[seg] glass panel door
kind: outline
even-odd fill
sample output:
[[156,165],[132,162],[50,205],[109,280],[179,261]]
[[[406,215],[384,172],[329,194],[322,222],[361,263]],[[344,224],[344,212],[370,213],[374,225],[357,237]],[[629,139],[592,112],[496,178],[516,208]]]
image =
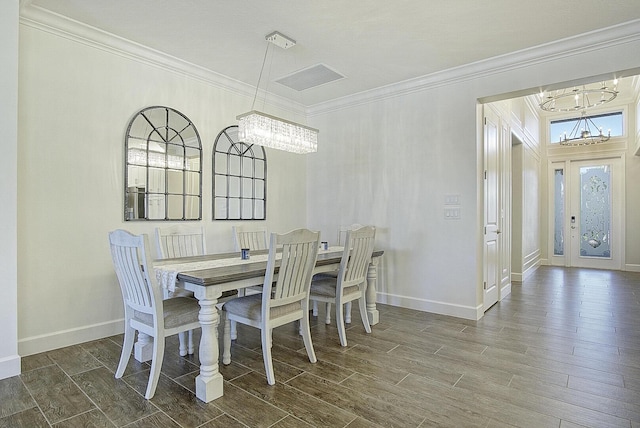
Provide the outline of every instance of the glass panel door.
[[611,233],[611,170],[609,165],[597,165],[580,167],[580,239],[580,256],[587,257],[611,258],[611,247],[610,243]]
[[571,199],[569,213],[571,257],[571,266],[592,268],[621,269],[622,237],[620,231],[620,218],[622,198],[621,185],[621,164],[620,159],[609,159],[597,161],[585,161],[571,162],[571,179],[567,189]]
[[564,224],[565,220],[565,191],[564,168],[556,168],[554,171],[554,232],[553,237],[554,247],[553,256],[564,256],[565,236]]

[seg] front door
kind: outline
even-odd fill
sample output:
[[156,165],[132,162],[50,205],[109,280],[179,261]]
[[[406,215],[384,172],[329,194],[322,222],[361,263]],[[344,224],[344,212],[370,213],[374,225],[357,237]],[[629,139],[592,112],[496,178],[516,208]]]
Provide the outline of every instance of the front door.
[[622,188],[621,158],[607,159],[571,162],[571,169],[568,195],[570,199],[568,212],[570,248],[570,265],[576,267],[608,269],[621,269],[622,255],[621,212]]

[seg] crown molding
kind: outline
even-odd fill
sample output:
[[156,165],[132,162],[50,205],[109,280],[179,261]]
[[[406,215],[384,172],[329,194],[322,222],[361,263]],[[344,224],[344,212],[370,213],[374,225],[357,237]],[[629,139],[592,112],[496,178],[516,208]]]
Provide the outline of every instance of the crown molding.
[[[178,74],[188,76],[223,90],[248,98],[249,102],[247,107],[248,111],[255,94],[255,87],[216,72],[129,40],[39,7],[28,4],[33,0],[23,0],[26,4],[20,12],[20,24],[36,29],[119,56]],[[284,97],[269,92],[268,104],[283,110],[299,114],[304,114],[305,110],[301,104]]]
[[[270,93],[268,104],[286,111],[313,116],[422,91],[540,64],[571,56],[592,52],[609,47],[640,40],[640,19],[533,47],[452,68],[306,107],[295,101]],[[21,0],[20,23],[43,31],[117,55],[141,62],[182,75],[186,75],[252,100],[255,92],[255,87],[194,64],[55,13],[31,4],[32,0]]]
[[640,40],[640,19],[559,40],[456,67],[408,80],[311,106],[307,108],[308,115],[313,116],[404,95],[484,77],[541,64],[559,59],[596,51],[610,47]]

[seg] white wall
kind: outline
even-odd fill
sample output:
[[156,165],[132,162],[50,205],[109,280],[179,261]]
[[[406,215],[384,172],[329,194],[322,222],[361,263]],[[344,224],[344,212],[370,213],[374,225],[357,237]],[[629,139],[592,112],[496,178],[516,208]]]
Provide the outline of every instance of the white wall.
[[541,244],[541,226],[543,218],[541,208],[541,204],[543,192],[541,185],[542,180],[540,128],[540,121],[534,107],[521,97],[510,101],[513,123],[513,129],[523,143],[522,148],[521,179],[522,223],[521,246],[520,276],[519,280],[523,280],[534,271],[539,264],[542,251]]
[[[154,227],[169,224],[161,222],[123,222],[124,134],[129,121],[138,110],[147,106],[164,105],[177,109],[193,121],[202,139],[204,167],[203,184],[203,224],[206,229],[208,250],[214,252],[233,251],[232,221],[212,221],[211,190],[211,159],[213,143],[218,133],[228,125],[237,124],[236,115],[248,110],[252,99],[207,82],[169,69],[169,65],[154,65],[92,43],[85,43],[61,33],[48,31],[30,23],[20,25],[20,64],[18,174],[19,203],[18,248],[19,272],[19,348],[21,356],[122,332],[122,300],[110,260],[107,232],[117,228],[153,235]],[[282,232],[306,225],[306,164],[301,156],[267,149],[268,174],[267,221],[261,223],[271,231]]]
[[[477,100],[492,101],[538,92],[547,85],[614,73],[623,70],[636,73],[640,64],[640,57],[634,54],[640,49],[639,21],[628,25],[467,66],[399,85],[395,93],[392,88],[384,88],[371,94],[313,107],[313,124],[322,131],[319,152],[309,157],[308,188],[316,196],[309,200],[309,223],[317,226],[325,233],[334,234],[338,226],[355,222],[375,224],[379,229],[377,245],[385,250],[377,300],[387,303],[475,319],[482,304],[481,279],[481,181],[478,165],[478,118],[476,108]],[[461,220],[444,220],[443,207],[445,194],[459,194],[461,198]],[[531,237],[534,246],[540,247],[539,234]],[[534,187],[526,194],[539,196],[539,187]],[[526,162],[522,168],[533,170],[540,167]],[[593,61],[593,57],[608,59],[604,61]]]
[[0,63],[2,67],[0,74],[0,127],[2,134],[0,141],[0,201],[0,252],[0,277],[2,281],[0,287],[0,380],[20,373],[20,358],[18,354],[17,340],[18,334],[17,274],[17,165],[18,119],[17,115],[18,91],[18,0],[0,2]]
[[625,267],[628,270],[640,272],[640,223],[638,220],[638,213],[640,213],[640,193],[635,183],[640,183],[640,76],[636,82],[636,89],[638,92],[638,97],[629,107],[631,113],[627,129],[629,137],[628,144],[629,148],[626,155],[625,170],[627,186],[625,200],[626,205],[625,222],[625,229],[626,247],[625,251],[626,259]]
[[522,255],[523,245],[523,212],[524,208],[523,199],[523,167],[524,145],[519,139],[512,147],[512,175],[511,179],[512,201],[512,235],[511,271],[512,281],[522,282],[523,278],[523,259]]
[[[305,157],[268,150],[268,229],[279,232],[302,226],[319,228],[331,242],[339,225],[357,222],[378,225],[378,246],[387,251],[380,272],[380,301],[476,319],[481,305],[481,196],[478,99],[489,101],[497,93],[504,99],[524,89],[618,71],[640,68],[640,24],[465,67],[413,82],[421,88],[398,93],[386,88],[371,94],[377,98],[345,100],[314,107],[309,123],[321,129],[319,152]],[[152,105],[170,105],[193,119],[204,142],[203,217],[211,252],[232,249],[231,222],[211,222],[210,157],[214,137],[224,127],[235,122],[236,115],[249,109],[252,92],[245,96],[178,69],[146,61],[30,23],[20,26],[20,66],[18,170],[18,300],[19,352],[24,355],[108,335],[121,330],[122,303],[109,258],[106,232],[121,227],[150,234],[159,223],[123,222],[123,138],[127,122],[138,109]],[[445,194],[460,194],[461,219],[444,221],[443,208]],[[593,56],[609,60],[593,62]]]
[[[475,272],[478,267],[476,252],[476,213],[478,209],[476,194],[477,178],[475,102],[467,102],[471,85],[463,83],[454,88],[443,87],[320,115],[314,118],[314,124],[322,131],[318,153],[309,156],[308,191],[317,195],[309,200],[309,223],[320,228],[325,236],[335,236],[339,225],[352,223],[373,224],[377,226],[377,246],[386,251],[379,274],[379,298],[381,302],[435,312],[446,312],[449,307],[456,306],[458,316],[476,317]],[[445,220],[443,213],[446,194],[460,194],[461,220]],[[449,138],[451,129],[459,130],[455,138]],[[472,293],[461,293],[462,288]],[[438,109],[429,107],[438,104]]]

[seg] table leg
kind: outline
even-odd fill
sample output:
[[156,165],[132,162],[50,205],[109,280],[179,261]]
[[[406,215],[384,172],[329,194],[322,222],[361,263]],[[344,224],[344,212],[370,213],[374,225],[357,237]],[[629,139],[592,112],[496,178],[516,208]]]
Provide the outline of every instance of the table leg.
[[202,332],[199,350],[199,358],[201,363],[200,372],[196,379],[196,397],[205,402],[209,402],[223,395],[223,378],[219,371],[218,363],[219,355],[219,346],[217,334],[217,330],[219,323],[219,315],[216,307],[217,299],[221,294],[218,289],[216,293],[215,287],[197,287],[194,291],[195,296],[198,300],[200,305],[199,318]]
[[144,362],[152,360],[153,352],[153,338],[145,333],[138,332],[137,340],[134,346],[134,358],[140,362]]
[[377,289],[377,273],[378,257],[374,257],[369,265],[367,273],[366,305],[368,318],[370,325],[376,325],[379,321],[379,312],[376,307]]

